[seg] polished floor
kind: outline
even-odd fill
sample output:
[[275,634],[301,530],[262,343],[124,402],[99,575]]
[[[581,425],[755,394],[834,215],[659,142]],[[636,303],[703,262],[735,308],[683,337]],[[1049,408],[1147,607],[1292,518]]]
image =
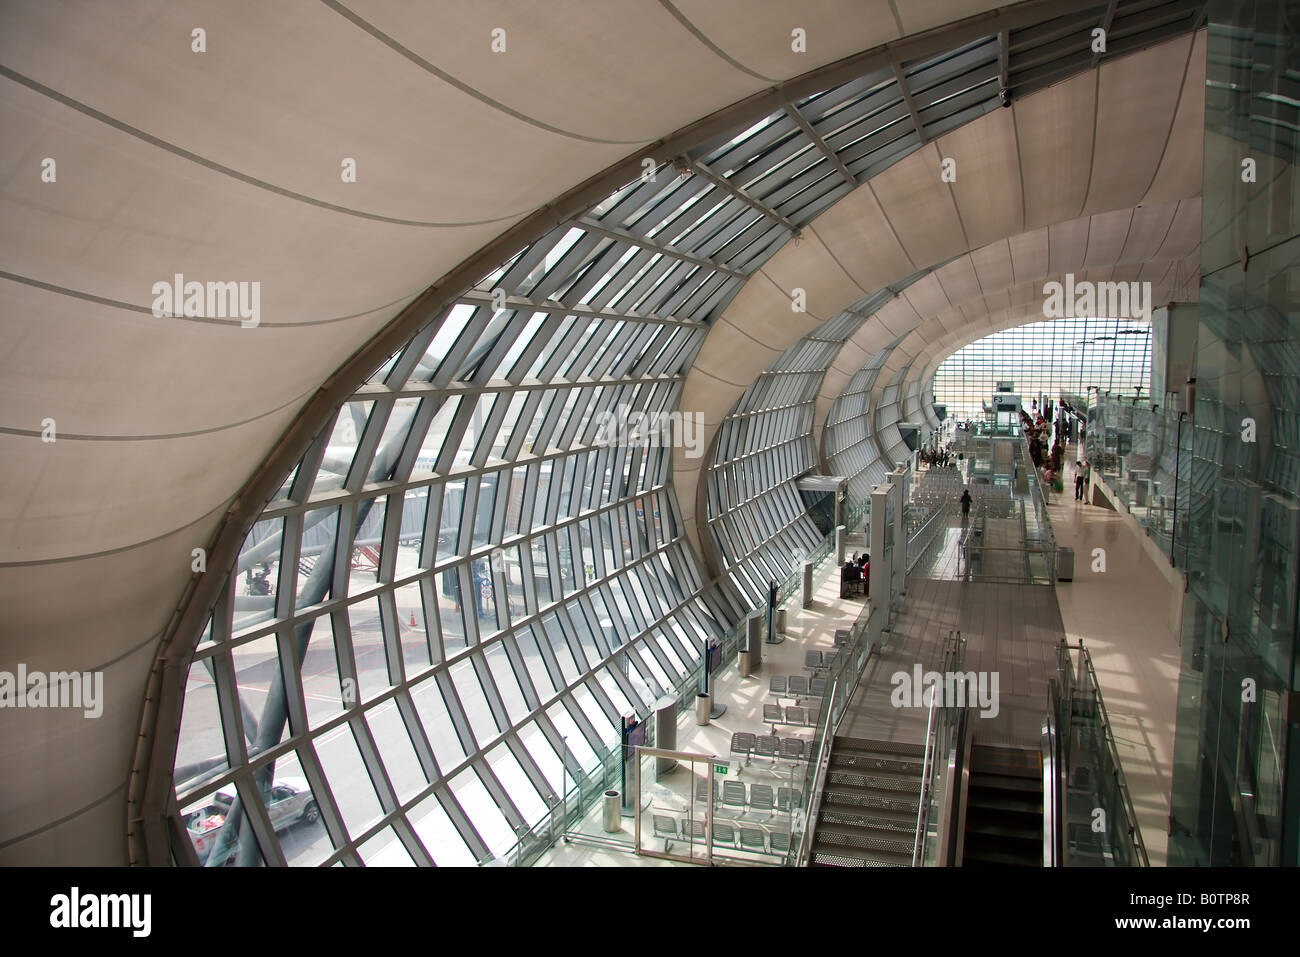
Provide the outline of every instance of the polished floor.
[[[1179,648],[1168,622],[1169,585],[1118,513],[1102,506],[1075,501],[1071,490],[1051,497],[1048,509],[1058,544],[1075,549],[1075,572],[1073,582],[1057,582],[1056,591],[1066,634],[1071,644],[1082,640],[1091,653],[1152,866],[1165,865],[1179,670]],[[1104,571],[1092,571],[1101,556],[1105,558]]]

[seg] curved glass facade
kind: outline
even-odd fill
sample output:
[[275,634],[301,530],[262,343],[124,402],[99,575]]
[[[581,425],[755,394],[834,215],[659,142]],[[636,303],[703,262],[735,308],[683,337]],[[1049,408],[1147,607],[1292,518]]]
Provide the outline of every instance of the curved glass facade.
[[[871,295],[792,347],[752,385],[720,428],[706,484],[708,535],[723,566],[713,579],[689,545],[671,483],[672,427],[685,376],[711,325],[761,265],[819,214],[870,177],[947,131],[997,108],[1002,45],[1037,41],[1018,30],[915,62],[893,65],[803,98],[652,171],[525,247],[440,312],[341,406],[248,532],[218,604],[192,658],[174,762],[173,858],[197,864],[481,864],[501,859],[556,806],[568,783],[605,760],[624,714],[648,715],[654,701],[689,680],[703,639],[726,633],[800,549],[820,539],[793,482],[822,461],[813,441],[816,400],[827,370],[846,341],[894,290]],[[899,433],[906,365],[872,403],[870,396],[894,342],[859,373],[832,406],[823,442],[828,472],[847,475],[856,506],[905,448]],[[1088,65],[1086,59],[1058,70],[1011,73],[1010,86],[1023,93]]]

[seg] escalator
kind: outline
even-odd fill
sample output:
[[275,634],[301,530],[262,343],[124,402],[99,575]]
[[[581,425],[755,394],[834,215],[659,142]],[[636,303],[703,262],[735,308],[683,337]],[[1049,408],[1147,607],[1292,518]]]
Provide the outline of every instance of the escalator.
[[1042,867],[1044,862],[1043,756],[1034,750],[975,744],[972,748],[966,800],[962,866]]

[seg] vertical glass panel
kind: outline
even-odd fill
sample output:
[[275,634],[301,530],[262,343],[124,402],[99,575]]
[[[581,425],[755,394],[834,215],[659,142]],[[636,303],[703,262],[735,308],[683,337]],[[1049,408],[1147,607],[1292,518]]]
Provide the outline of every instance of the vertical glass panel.
[[196,789],[202,782],[223,772],[229,768],[224,741],[211,659],[193,661],[188,675],[175,763],[175,787],[179,793]]
[[257,522],[245,538],[233,577],[234,591],[233,631],[236,635],[259,623],[268,621],[274,616],[275,592],[277,586],[282,547],[283,519],[270,519]]
[[386,496],[375,497],[358,502],[357,517],[358,524],[352,545],[349,594],[356,594],[366,586],[375,584],[379,580],[380,560],[387,500]]
[[409,812],[408,818],[429,855],[439,866],[470,867],[477,865],[477,861],[437,799],[437,795],[430,795]]
[[339,508],[335,506],[308,511],[304,514],[298,562],[295,607],[299,609],[321,602],[329,593],[333,557],[335,550]]
[[395,703],[387,702],[367,711],[365,716],[399,801],[406,801],[425,787],[428,783],[421,768],[405,724]]
[[373,823],[381,815],[381,807],[369,775],[361,758],[349,723],[315,740],[315,749],[344,821],[350,833],[355,835]]
[[384,644],[378,599],[371,598],[349,606],[349,619],[361,701],[367,701],[392,687]]
[[345,403],[338,414],[313,487],[313,494],[341,488],[352,463],[356,450],[374,404],[373,401],[352,400]]
[[476,740],[482,744],[497,736],[498,730],[485,694],[471,661],[466,657],[449,668],[461,704]]
[[293,752],[276,761],[271,789],[263,798],[287,863],[292,866],[313,866],[321,864],[335,849],[321,818],[318,799],[305,777],[297,753]]
[[502,643],[498,641],[486,647],[483,653],[488,664],[511,723],[521,721],[529,710],[523,695],[521,688]]
[[465,752],[455,731],[436,681],[430,678],[414,686],[410,693],[440,769],[444,772],[465,759]]
[[411,477],[416,479],[426,477],[434,473],[450,429],[462,400],[462,396],[451,396],[444,398],[425,398],[425,402],[440,402],[423,439]]
[[358,851],[366,866],[379,867],[414,867],[415,863],[392,828],[388,826],[359,846]]
[[359,700],[356,688],[350,683],[345,686],[341,678],[331,616],[326,614],[309,623],[309,641],[301,666],[304,695],[309,727],[314,728],[336,716],[348,706]]
[[[233,647],[232,654],[241,710],[244,716],[245,734],[260,748],[269,747],[284,739],[288,730],[287,715],[282,708],[268,709],[268,703],[274,694],[279,701],[283,686],[276,640],[273,634]],[[249,744],[250,755],[255,745]]]
[[516,837],[499,808],[475,773],[470,768],[451,780],[451,789],[460,805],[472,821],[476,830],[494,855],[502,855],[516,843]]
[[536,825],[545,815],[548,810],[542,798],[513,755],[503,743],[493,749],[486,758],[495,776],[529,826]]
[[440,562],[462,553],[459,546],[465,488],[465,479],[458,479],[446,482],[443,492],[441,516],[441,524],[437,546],[437,560]]

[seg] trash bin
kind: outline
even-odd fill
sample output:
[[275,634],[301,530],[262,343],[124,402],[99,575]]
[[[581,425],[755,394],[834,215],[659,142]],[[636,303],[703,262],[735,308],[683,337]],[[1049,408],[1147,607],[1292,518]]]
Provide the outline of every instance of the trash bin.
[[774,620],[774,630],[777,635],[785,635],[787,626],[787,609],[783,608],[779,608],[775,611]]
[[619,790],[611,790],[604,791],[603,806],[603,828],[608,833],[616,833],[622,830],[621,817],[621,796]]
[[697,693],[695,701],[695,715],[697,726],[706,726],[710,723],[711,705],[711,697],[709,694]]
[[1074,549],[1062,546],[1058,548],[1056,563],[1056,571],[1057,579],[1063,581],[1072,581],[1074,573]]

